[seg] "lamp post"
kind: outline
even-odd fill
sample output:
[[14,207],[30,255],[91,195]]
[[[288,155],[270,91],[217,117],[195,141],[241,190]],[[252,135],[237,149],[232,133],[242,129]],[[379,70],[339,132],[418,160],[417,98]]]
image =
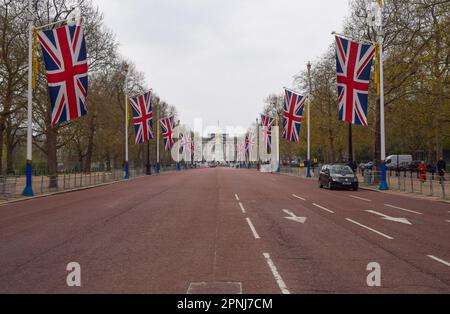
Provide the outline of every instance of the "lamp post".
[[308,123],[307,136],[307,172],[306,177],[310,178],[311,176],[311,156],[310,135],[310,130],[311,128],[310,123],[311,121],[310,116],[311,110],[310,112],[311,100],[312,89],[311,76],[311,64],[308,60],[307,66],[308,76],[308,81],[309,89],[307,107],[308,110],[307,114],[308,118],[307,125]]
[[124,173],[124,179],[129,179],[129,165],[128,161],[129,157],[128,152],[128,98],[127,94],[128,76],[129,65],[125,62],[122,69],[125,77],[124,87],[125,111],[125,152]]

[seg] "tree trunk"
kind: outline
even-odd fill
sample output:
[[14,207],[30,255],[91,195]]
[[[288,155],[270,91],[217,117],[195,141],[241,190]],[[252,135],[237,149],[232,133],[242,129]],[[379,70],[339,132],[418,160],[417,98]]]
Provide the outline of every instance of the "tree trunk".
[[57,130],[53,126],[49,125],[47,127],[46,138],[47,160],[48,174],[50,179],[49,184],[49,188],[54,189],[58,188],[57,175]]
[[91,172],[91,168],[92,158],[94,146],[94,138],[96,130],[96,116],[94,113],[89,121],[89,128],[90,132],[89,133],[87,151],[86,155],[85,168],[85,172],[89,173]]
[[14,142],[14,136],[12,133],[11,127],[9,122],[6,131],[6,174],[9,175],[14,175],[14,168],[13,153],[15,145]]

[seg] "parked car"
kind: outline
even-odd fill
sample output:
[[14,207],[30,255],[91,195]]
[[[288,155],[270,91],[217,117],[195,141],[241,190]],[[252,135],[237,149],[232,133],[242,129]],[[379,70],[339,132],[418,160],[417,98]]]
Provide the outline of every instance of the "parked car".
[[318,182],[319,188],[326,187],[331,190],[336,188],[351,189],[355,191],[358,190],[358,180],[355,174],[351,168],[347,165],[337,164],[332,164],[328,165],[324,165],[321,169]]
[[365,169],[368,170],[372,170],[374,168],[375,164],[375,162],[373,161],[371,161],[365,164]]

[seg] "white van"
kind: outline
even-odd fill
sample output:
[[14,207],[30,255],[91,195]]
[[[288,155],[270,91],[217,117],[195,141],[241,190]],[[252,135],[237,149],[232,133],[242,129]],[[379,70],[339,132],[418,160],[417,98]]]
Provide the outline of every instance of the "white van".
[[397,168],[397,166],[400,166],[402,168],[406,168],[412,161],[412,155],[391,155],[387,157],[385,161],[387,167],[390,168]]

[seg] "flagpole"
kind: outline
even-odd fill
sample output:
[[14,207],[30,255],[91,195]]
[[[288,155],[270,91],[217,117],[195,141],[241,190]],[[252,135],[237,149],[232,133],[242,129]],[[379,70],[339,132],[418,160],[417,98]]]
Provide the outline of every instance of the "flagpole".
[[380,190],[388,190],[389,188],[386,178],[386,166],[385,161],[386,157],[385,138],[385,121],[384,98],[384,92],[383,57],[383,40],[382,15],[382,2],[377,0],[379,7],[379,18],[380,24],[378,27],[377,37],[379,46],[379,61],[380,89],[380,135],[381,167],[381,175],[379,187]]
[[129,157],[128,150],[128,98],[127,94],[128,76],[128,65],[126,62],[123,67],[123,70],[125,74],[124,92],[125,106],[125,152],[124,173],[124,179],[129,179],[129,165],[128,161]]
[[257,170],[260,170],[260,141],[259,136],[260,138],[259,127],[259,122],[258,118],[256,118],[256,122],[257,138]]
[[307,63],[308,77],[309,90],[308,99],[308,111],[307,116],[308,114],[308,120],[307,125],[308,123],[307,136],[307,173],[306,177],[309,178],[311,177],[311,161],[310,163],[311,157],[311,152],[310,131],[311,129],[310,124],[311,121],[310,116],[311,96],[312,91],[311,76],[311,63],[309,62]]
[[32,0],[28,0],[28,11],[27,16],[29,24],[28,45],[28,88],[27,119],[27,152],[26,175],[26,184],[25,188],[23,192],[23,196],[28,196],[30,197],[34,195],[32,187],[32,98],[33,62],[33,23],[32,4]]
[[156,172],[159,176],[160,172],[160,143],[159,145],[160,132],[159,113],[159,100],[157,103],[156,113],[157,133],[156,144],[157,142],[156,152],[157,156],[156,167]]
[[[180,165],[180,157],[179,146],[177,152],[178,157],[177,164],[177,170],[179,171],[181,170]],[[177,136],[179,143],[180,141],[180,120],[178,120]]]

